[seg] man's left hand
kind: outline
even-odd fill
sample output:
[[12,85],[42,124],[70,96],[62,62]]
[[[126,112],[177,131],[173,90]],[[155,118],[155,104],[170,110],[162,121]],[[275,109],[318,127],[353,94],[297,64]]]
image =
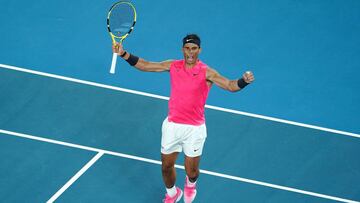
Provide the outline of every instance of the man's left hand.
[[251,71],[247,71],[243,74],[243,78],[246,83],[252,83],[255,79],[255,78],[252,72]]

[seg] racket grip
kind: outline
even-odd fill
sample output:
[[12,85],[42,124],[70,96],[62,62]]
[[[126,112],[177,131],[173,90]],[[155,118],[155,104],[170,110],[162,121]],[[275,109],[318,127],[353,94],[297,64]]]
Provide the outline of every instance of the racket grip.
[[115,69],[116,65],[117,57],[118,56],[117,53],[113,53],[112,61],[110,71],[111,74],[114,74],[115,73]]

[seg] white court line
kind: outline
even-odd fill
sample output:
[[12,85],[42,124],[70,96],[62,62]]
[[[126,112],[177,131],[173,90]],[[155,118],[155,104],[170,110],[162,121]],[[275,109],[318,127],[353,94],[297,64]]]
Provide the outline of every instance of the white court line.
[[48,203],[52,203],[64,192],[82,175],[83,174],[101,157],[104,153],[100,150],[99,150],[98,154],[91,159],[87,164],[70,179],[67,183],[52,196],[47,202]]
[[[0,67],[3,68],[19,71],[47,77],[54,78],[77,83],[109,89],[139,95],[165,100],[169,100],[169,97],[162,96],[143,92],[128,89],[107,85],[73,78],[46,73],[18,67],[2,64],[0,64]],[[209,105],[205,105],[205,107],[211,109],[231,113],[251,117],[283,123],[308,128],[339,134],[353,137],[360,138],[360,134],[343,131],[327,128],[297,122],[266,116],[250,113],[220,107]]]
[[[35,140],[55,144],[91,151],[98,152],[97,156],[101,157],[104,154],[106,154],[124,158],[150,163],[154,164],[161,165],[161,161],[140,157],[111,151],[90,147],[56,140],[45,138],[35,136],[6,130],[0,129],[0,133],[13,136]],[[291,192],[298,193],[311,196],[348,203],[360,203],[360,202],[352,200],[337,197],[318,193],[312,192],[284,186],[253,180],[239,177],[220,173],[210,171],[201,169],[200,172],[204,174],[233,180],[252,184],[259,185],[272,188]],[[175,165],[175,167],[180,169],[184,169],[184,166],[180,165]],[[95,155],[93,159],[97,160]],[[89,167],[92,165],[91,163]]]

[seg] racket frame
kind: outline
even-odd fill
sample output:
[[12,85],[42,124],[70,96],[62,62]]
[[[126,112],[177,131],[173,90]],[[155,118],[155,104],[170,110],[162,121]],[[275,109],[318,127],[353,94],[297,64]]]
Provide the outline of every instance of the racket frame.
[[[107,19],[107,28],[112,40],[113,45],[115,45],[117,41],[115,40],[118,40],[120,44],[125,40],[125,39],[133,30],[136,23],[137,15],[136,10],[134,6],[131,2],[127,1],[121,1],[114,3],[111,7],[108,12]],[[130,6],[133,9],[134,13],[134,19],[133,23],[128,32],[121,36],[117,36],[112,33],[110,26],[110,19],[111,13],[114,8],[120,4],[126,4]],[[110,73],[114,74],[115,72],[116,63],[117,57],[117,53],[113,53],[112,61],[110,71]]]

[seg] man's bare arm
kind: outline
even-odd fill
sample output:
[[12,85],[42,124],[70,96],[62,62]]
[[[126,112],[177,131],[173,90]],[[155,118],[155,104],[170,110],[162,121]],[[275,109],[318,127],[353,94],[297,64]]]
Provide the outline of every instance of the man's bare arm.
[[[149,72],[157,72],[168,71],[170,70],[170,66],[173,60],[168,60],[160,62],[155,62],[147,61],[141,58],[139,58],[139,59],[135,65],[133,66],[136,68],[142,71]],[[128,60],[130,57],[130,53],[126,52],[123,48],[122,44],[117,44],[113,46],[113,52],[116,53],[120,56],[125,60]]]
[[159,72],[168,71],[170,70],[170,66],[173,61],[174,60],[168,60],[160,62],[153,62],[147,61],[141,58],[140,58],[138,62],[135,66],[138,69],[142,71],[151,72]]
[[255,80],[255,79],[252,73],[248,71],[249,72],[244,73],[242,78],[240,79],[244,80],[239,82],[239,81],[238,79],[234,80],[230,80],[227,78],[221,75],[215,70],[209,67],[208,66],[206,73],[206,79],[211,82],[223,89],[233,92],[239,91],[240,90],[245,87],[243,87],[239,87],[239,83],[240,83],[240,86],[242,86],[242,83],[241,82],[244,82],[245,86],[247,84],[249,84]]

